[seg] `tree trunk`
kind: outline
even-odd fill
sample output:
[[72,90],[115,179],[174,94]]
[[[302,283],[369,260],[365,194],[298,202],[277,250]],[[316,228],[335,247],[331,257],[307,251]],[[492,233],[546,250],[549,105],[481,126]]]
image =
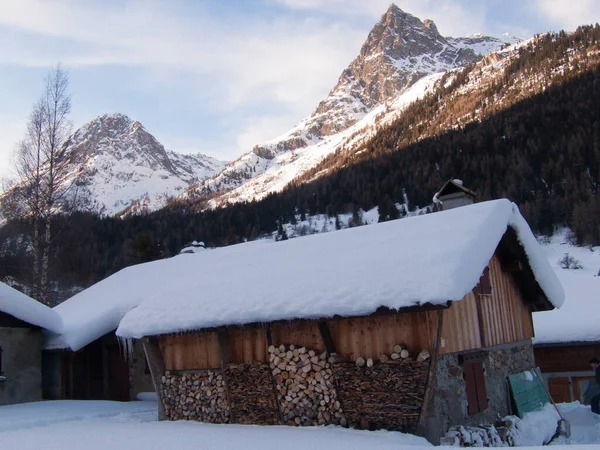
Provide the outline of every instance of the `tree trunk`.
[[51,306],[51,302],[49,297],[48,282],[49,255],[50,251],[51,227],[51,221],[48,217],[46,221],[44,242],[42,260],[41,275],[40,298],[39,300],[46,305]]

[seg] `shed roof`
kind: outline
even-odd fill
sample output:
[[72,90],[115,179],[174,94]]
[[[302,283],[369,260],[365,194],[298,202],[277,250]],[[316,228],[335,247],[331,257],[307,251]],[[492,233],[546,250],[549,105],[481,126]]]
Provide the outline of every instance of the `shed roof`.
[[427,304],[443,304],[461,299],[474,287],[508,228],[513,228],[526,254],[534,276],[541,290],[554,306],[561,306],[564,296],[562,288],[527,224],[514,204],[507,200],[496,200],[432,214],[278,242],[262,240],[146,263],[124,269],[78,294],[55,308],[65,320],[64,342],[74,351],[118,327],[117,336],[132,338],[218,326],[300,318],[368,315],[382,307],[397,309]]
[[[496,200],[443,212],[281,242],[259,241],[137,266],[112,281],[110,285],[121,285],[126,279],[140,286],[144,279],[154,287],[137,306],[128,312],[121,321],[117,332],[119,336],[133,338],[216,326],[288,319],[368,315],[382,307],[398,309],[426,304],[434,305],[462,299],[475,285],[509,227],[513,229],[524,250],[535,278],[545,296],[556,306],[560,306],[564,298],[562,287],[528,226],[515,205],[507,200]],[[97,287],[98,293],[110,287]]]
[[58,333],[62,332],[62,319],[59,314],[48,307],[13,288],[5,284],[0,282],[0,311],[10,315],[24,322]]
[[454,194],[460,192],[464,193],[469,196],[474,198],[478,195],[473,191],[469,189],[464,186],[462,180],[456,179],[451,179],[447,181],[436,195],[437,199],[447,195]]

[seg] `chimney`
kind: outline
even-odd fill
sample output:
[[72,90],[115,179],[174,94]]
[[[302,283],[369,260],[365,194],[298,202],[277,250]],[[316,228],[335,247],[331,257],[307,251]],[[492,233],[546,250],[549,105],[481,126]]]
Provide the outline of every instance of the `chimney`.
[[466,188],[463,184],[462,180],[458,179],[451,179],[446,182],[440,191],[435,194],[433,198],[434,203],[438,204],[440,210],[446,210],[468,205],[473,204],[477,195],[476,193]]

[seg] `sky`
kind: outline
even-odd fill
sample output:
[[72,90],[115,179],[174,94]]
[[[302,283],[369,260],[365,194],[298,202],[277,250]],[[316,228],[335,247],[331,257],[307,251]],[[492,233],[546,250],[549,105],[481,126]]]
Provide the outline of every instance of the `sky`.
[[[311,112],[335,84],[339,76],[358,53],[370,30],[389,6],[391,0],[0,0],[0,178],[11,177],[12,155],[15,145],[23,135],[27,118],[42,89],[44,75],[59,63],[69,74],[74,129],[104,113],[121,112],[140,122],[168,149],[186,153],[201,152],[222,160],[231,160],[250,150],[253,146],[282,134]],[[600,10],[594,0],[395,0],[399,7],[423,20],[433,19],[442,35],[463,36],[475,33],[494,34],[508,32],[523,38],[545,31],[574,30],[578,25],[600,22]]]

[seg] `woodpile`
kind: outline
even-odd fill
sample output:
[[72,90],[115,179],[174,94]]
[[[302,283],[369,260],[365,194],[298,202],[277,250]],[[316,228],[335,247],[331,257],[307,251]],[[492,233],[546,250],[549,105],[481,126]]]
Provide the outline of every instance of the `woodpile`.
[[224,378],[222,373],[209,370],[195,373],[175,374],[168,371],[161,378],[161,392],[164,403],[166,417],[170,420],[195,420],[214,423],[229,423],[230,417]]
[[273,376],[283,422],[292,425],[324,425],[333,424],[346,425],[346,420],[336,391],[332,368],[325,352],[318,354],[313,350],[303,347],[281,345],[269,347],[270,366]]
[[243,424],[275,425],[280,423],[278,406],[275,396],[271,370],[268,364],[253,363],[251,364],[230,364],[225,367],[225,375],[229,397],[232,421]]
[[382,354],[376,360],[359,357],[353,362],[333,361],[332,365],[339,395],[344,403],[344,412],[349,425],[356,428],[383,429],[410,431],[417,424],[424,398],[429,368],[429,353],[421,352],[417,358],[411,357],[406,346],[399,344],[394,346],[390,355]]

